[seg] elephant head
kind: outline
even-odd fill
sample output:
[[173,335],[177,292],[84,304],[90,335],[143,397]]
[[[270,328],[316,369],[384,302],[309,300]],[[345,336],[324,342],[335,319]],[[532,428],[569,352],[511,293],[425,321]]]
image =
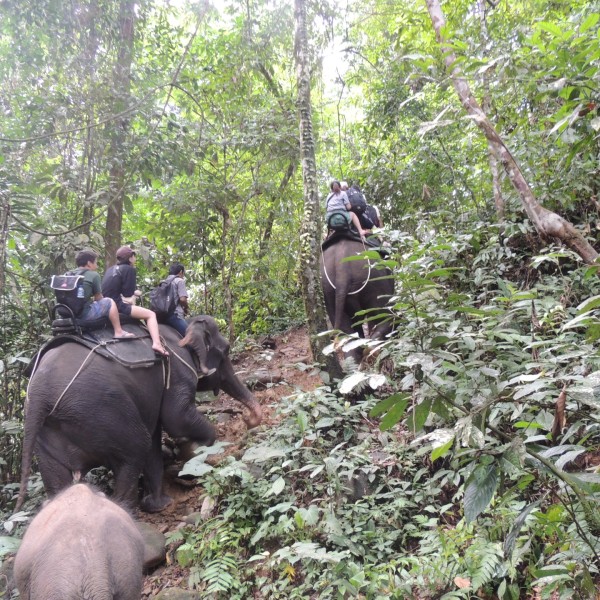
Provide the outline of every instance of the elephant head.
[[262,410],[259,404],[247,387],[241,382],[235,373],[229,357],[230,344],[221,334],[214,318],[206,315],[200,315],[189,320],[186,335],[179,343],[180,346],[187,346],[192,349],[199,361],[199,367],[197,391],[212,391],[216,396],[220,389],[241,402],[250,410],[250,417],[244,417],[246,424],[249,428],[256,427],[262,421]]

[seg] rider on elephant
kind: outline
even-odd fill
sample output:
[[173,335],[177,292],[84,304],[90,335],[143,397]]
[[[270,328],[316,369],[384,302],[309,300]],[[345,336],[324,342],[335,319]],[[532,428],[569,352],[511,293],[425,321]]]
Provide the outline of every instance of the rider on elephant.
[[182,336],[186,335],[188,325],[184,317],[189,313],[188,300],[188,294],[185,283],[185,269],[183,265],[177,262],[170,267],[169,274],[165,281],[170,283],[174,289],[177,302],[174,313],[169,315],[163,322],[177,330]]
[[92,321],[107,316],[113,327],[115,338],[123,338],[132,337],[134,335],[122,329],[116,303],[110,298],[105,298],[102,293],[101,288],[101,280],[100,276],[97,272],[98,267],[97,262],[98,255],[94,252],[90,250],[82,250],[76,256],[76,262],[77,268],[76,273],[83,276],[83,286],[85,297],[85,305],[80,317],[80,321]]
[[334,213],[342,213],[346,218],[348,225],[353,224],[360,236],[364,239],[365,232],[361,226],[358,215],[351,211],[351,206],[346,193],[341,189],[341,185],[339,181],[333,181],[330,186],[331,192],[326,200],[326,223],[329,223],[330,216]]
[[135,263],[137,258],[134,250],[128,246],[122,246],[116,252],[117,263],[107,270],[102,281],[102,291],[104,295],[113,299],[117,306],[119,313],[137,319],[145,319],[152,342],[152,350],[164,356],[168,355],[161,341],[156,314],[152,311],[129,302],[132,297],[137,296]]

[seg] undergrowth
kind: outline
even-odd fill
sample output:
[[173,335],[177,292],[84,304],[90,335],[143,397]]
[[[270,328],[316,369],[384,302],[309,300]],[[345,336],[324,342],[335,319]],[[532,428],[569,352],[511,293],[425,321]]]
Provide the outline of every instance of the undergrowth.
[[[396,235],[394,260],[388,260],[397,280],[397,293],[383,317],[395,320],[397,334],[382,342],[364,342],[386,379],[363,372],[352,375],[339,385],[290,396],[280,406],[281,420],[276,427],[262,433],[239,460],[232,457],[206,475],[206,491],[217,503],[217,518],[171,535],[182,544],[177,555],[182,564],[192,566],[190,585],[216,598],[472,598],[516,599],[534,591],[541,598],[593,598],[600,565],[598,536],[600,529],[597,506],[600,477],[595,473],[599,446],[600,366],[595,344],[600,334],[600,291],[595,268],[585,267],[571,252],[549,247],[533,258],[511,240],[528,233],[525,226],[504,229],[504,243],[483,223],[469,234],[450,237]],[[353,392],[366,400],[351,402]]]

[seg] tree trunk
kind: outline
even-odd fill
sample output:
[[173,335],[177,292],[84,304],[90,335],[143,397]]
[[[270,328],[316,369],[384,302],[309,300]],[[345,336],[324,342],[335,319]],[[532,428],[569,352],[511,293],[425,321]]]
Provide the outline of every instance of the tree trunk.
[[[123,210],[125,191],[125,142],[130,120],[122,115],[112,125],[111,147],[110,151],[111,163],[109,174],[109,197],[106,223],[105,252],[106,266],[114,265],[116,251],[121,244],[121,234]],[[114,114],[121,114],[126,107],[130,96],[135,16],[135,0],[121,0],[119,21],[120,25],[120,34],[118,54],[114,72],[113,84],[115,93]]]
[[[497,219],[500,224],[504,221],[505,213],[505,204],[501,189],[500,172],[496,155],[492,146],[488,140],[488,157],[492,179],[492,187]],[[487,51],[489,39],[486,16],[487,9],[485,0],[478,0],[478,8],[481,25],[482,43],[484,50],[484,56],[487,56]],[[491,98],[489,90],[489,69],[483,73],[483,79],[484,97],[482,103],[482,109],[487,114],[491,108]]]
[[[304,193],[304,211],[300,235],[300,272],[302,291],[308,325],[310,344],[314,360],[320,360],[326,340],[317,334],[327,329],[322,291],[319,274],[320,240],[322,226],[320,213],[314,141],[312,128],[310,71],[308,45],[306,0],[295,0],[295,53],[298,95],[300,146]],[[341,369],[334,355],[329,355],[326,359],[326,367],[332,377],[340,377],[342,373]]]
[[5,282],[6,266],[6,250],[8,241],[10,209],[9,194],[6,189],[0,189],[0,301],[2,300],[4,293],[6,281]]
[[524,177],[519,166],[507,147],[473,96],[466,80],[463,76],[450,45],[442,34],[446,22],[438,0],[426,0],[427,5],[437,39],[441,46],[446,66],[451,75],[453,85],[464,108],[485,135],[493,151],[504,168],[512,184],[520,196],[525,211],[540,235],[545,238],[555,237],[577,253],[588,265],[593,263],[599,255],[573,225],[562,217],[540,205]]

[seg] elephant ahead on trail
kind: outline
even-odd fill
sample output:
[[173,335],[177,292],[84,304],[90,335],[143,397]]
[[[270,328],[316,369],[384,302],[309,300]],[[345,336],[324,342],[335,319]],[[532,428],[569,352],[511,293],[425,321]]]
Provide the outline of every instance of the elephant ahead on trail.
[[107,358],[74,341],[53,347],[42,355],[29,383],[23,447],[21,485],[16,511],[23,505],[34,449],[37,455],[40,471],[48,495],[53,496],[94,467],[105,466],[114,472],[114,498],[131,508],[137,506],[139,474],[144,474],[144,494],[140,505],[144,511],[157,512],[165,508],[172,500],[162,493],[163,461],[161,450],[161,427],[171,436],[206,445],[214,444],[216,434],[213,425],[195,409],[195,391],[222,390],[245,405],[251,411],[245,422],[250,429],[261,422],[261,407],[249,390],[236,376],[229,355],[229,344],[220,334],[215,320],[207,315],[190,319],[186,337],[182,340],[177,332],[168,326],[161,326],[161,334],[169,352],[170,373],[159,363],[147,368],[129,368]]
[[[394,281],[389,270],[385,268],[375,268],[373,260],[358,260],[343,262],[344,258],[357,255],[367,250],[373,250],[369,246],[365,247],[362,241],[347,238],[339,234],[333,234],[323,245],[321,264],[321,280],[327,312],[333,328],[349,334],[356,332],[360,337],[364,337],[362,326],[358,323],[363,317],[356,317],[356,312],[385,306],[394,291]],[[384,337],[391,329],[391,322],[383,322],[376,325],[372,330],[371,337],[377,339]]]
[[134,521],[126,511],[100,493],[83,484],[77,484],[68,488],[45,505],[31,523],[25,533],[14,563],[14,575],[22,600],[79,600],[83,598],[91,600],[139,600],[142,592],[144,545],[142,537]]

